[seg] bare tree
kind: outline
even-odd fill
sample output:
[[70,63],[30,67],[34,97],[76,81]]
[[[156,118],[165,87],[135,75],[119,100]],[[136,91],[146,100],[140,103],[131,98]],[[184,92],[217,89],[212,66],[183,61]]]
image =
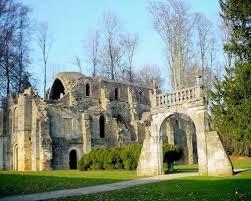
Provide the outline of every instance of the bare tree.
[[28,17],[28,13],[31,12],[29,8],[25,6],[22,6],[19,11],[19,16],[18,31],[16,43],[17,43],[17,55],[18,69],[17,78],[18,80],[17,91],[20,92],[25,88],[30,85],[26,79],[28,78],[30,74],[25,70],[26,66],[30,63],[30,59],[29,55],[30,53],[30,49],[28,45],[30,36],[29,35],[31,31],[30,22]]
[[142,86],[148,87],[152,86],[153,80],[155,80],[158,87],[160,89],[162,88],[163,80],[162,75],[161,77],[161,72],[159,67],[155,65],[151,65],[147,64],[148,65],[145,65],[139,70],[134,73],[135,79],[135,83]]
[[92,67],[92,75],[94,78],[97,74],[97,70],[98,66],[100,63],[99,52],[100,54],[100,35],[98,30],[96,30],[90,34],[87,40],[87,45],[85,47],[87,58],[87,63],[89,63]]
[[82,66],[81,59],[77,56],[75,56],[72,63],[73,63],[73,65],[77,66],[79,70],[80,73],[82,73]]
[[204,77],[204,73],[206,65],[206,57],[209,50],[209,37],[211,33],[211,32],[210,28],[212,27],[212,23],[202,14],[200,13],[196,13],[196,28],[198,36],[198,44],[199,48],[200,58],[202,73],[202,78]]
[[122,58],[124,54],[124,52],[123,48],[120,43],[121,38],[120,37],[120,29],[119,22],[116,15],[112,13],[106,13],[103,17],[103,45],[101,51],[101,56],[100,56],[104,74],[108,76],[110,79],[114,80],[118,80],[122,67]]
[[137,35],[133,35],[127,34],[122,37],[122,41],[121,42],[124,49],[125,55],[126,65],[124,69],[124,71],[126,74],[126,79],[130,81],[131,82],[133,82],[133,60],[135,55],[135,51],[137,47],[138,41],[138,37]]
[[44,98],[46,98],[46,92],[47,72],[47,68],[49,53],[52,45],[52,41],[48,36],[48,24],[46,23],[41,23],[38,28],[38,45],[40,49],[42,54],[41,56],[43,64],[44,70]]
[[153,24],[154,28],[164,41],[166,49],[166,54],[168,62],[170,76],[171,80],[172,88],[175,89],[184,87],[184,76],[185,68],[189,66],[189,63],[193,55],[191,54],[192,50],[192,29],[194,25],[195,18],[194,18],[185,2],[181,0],[170,0],[163,2],[159,1],[155,2],[150,2],[149,9],[151,14],[153,18]]
[[29,41],[30,35],[28,35],[29,29],[29,12],[30,12],[29,8],[20,3],[16,3],[11,0],[6,0],[4,1],[0,1],[0,96],[8,96],[12,93],[20,92],[22,87],[23,80],[29,78],[30,74],[27,72],[26,68],[29,63]]

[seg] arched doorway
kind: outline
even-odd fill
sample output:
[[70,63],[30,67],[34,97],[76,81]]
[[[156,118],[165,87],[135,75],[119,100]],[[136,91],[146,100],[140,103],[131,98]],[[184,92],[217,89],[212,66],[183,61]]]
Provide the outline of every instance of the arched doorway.
[[16,143],[13,147],[13,169],[14,171],[18,171],[18,146]]
[[76,150],[71,150],[69,154],[69,165],[70,169],[77,169],[77,154]]
[[160,135],[162,136],[163,142],[164,143],[166,143],[178,145],[182,148],[183,152],[183,156],[180,160],[175,163],[180,164],[196,164],[198,161],[197,147],[196,130],[195,125],[193,121],[188,115],[180,113],[176,113],[167,117],[162,123],[160,129]]

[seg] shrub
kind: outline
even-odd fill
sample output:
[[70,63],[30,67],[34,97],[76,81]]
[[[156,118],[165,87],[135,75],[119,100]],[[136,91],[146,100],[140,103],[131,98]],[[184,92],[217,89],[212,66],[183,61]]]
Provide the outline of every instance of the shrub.
[[136,145],[131,145],[125,146],[121,148],[120,147],[104,148],[98,148],[93,150],[87,154],[86,154],[82,157],[78,163],[78,169],[82,171],[90,169],[96,170],[99,169],[120,169],[133,170],[137,168],[138,161],[142,146],[141,144],[134,144]]
[[[136,144],[132,145],[128,145],[123,147],[102,148],[98,148],[93,150],[87,154],[86,154],[79,160],[78,165],[78,170],[84,171],[90,169],[96,170],[101,169],[118,169],[135,170],[137,167],[142,146],[142,144]],[[169,171],[172,171],[174,161],[179,160],[182,156],[182,150],[178,145],[163,144],[163,161],[168,164]]]
[[177,145],[164,144],[163,147],[163,162],[168,164],[168,171],[173,171],[173,165],[174,161],[176,161],[180,159],[181,159],[183,153],[181,147]]

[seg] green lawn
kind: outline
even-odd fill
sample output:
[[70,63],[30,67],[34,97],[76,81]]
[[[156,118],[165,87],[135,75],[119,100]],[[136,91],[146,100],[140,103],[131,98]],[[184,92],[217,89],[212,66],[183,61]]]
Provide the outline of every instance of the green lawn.
[[238,169],[241,168],[239,169],[246,168],[251,168],[251,157],[247,158],[249,157],[230,157],[231,160],[234,167],[234,168]]
[[75,188],[96,185],[116,182],[128,180],[138,178],[135,171],[88,171],[83,172],[75,170],[56,170],[58,171],[53,171],[31,172],[33,171],[25,172],[4,171],[0,171],[0,197],[9,195],[18,194],[25,194],[29,193],[50,191],[54,190]]
[[[234,168],[236,169],[251,168],[251,157],[230,157],[231,160]],[[192,171],[198,171],[198,164],[194,164],[192,165],[175,165],[174,168],[175,172]]]
[[157,200],[180,201],[186,200],[189,201],[251,201],[251,171],[246,172],[230,177],[190,177],[183,179],[171,180],[154,184],[145,185],[133,187],[126,189],[102,193],[93,194],[77,197],[54,200],[55,201],[63,200],[64,201],[68,200],[71,201],[99,201],[104,200],[111,201],[109,200],[118,201],[125,200],[131,201],[135,200],[140,201]]
[[[82,187],[103,184],[128,180],[138,178],[135,171],[84,171],[86,172],[67,170],[59,170],[55,171],[50,171],[34,172],[30,171],[26,172],[0,171],[0,197],[17,194],[23,194],[49,191]],[[205,196],[211,188],[212,193],[215,187],[215,193],[221,189],[225,189],[224,184],[229,185],[228,192],[225,190],[221,193],[231,193],[242,185],[244,189],[249,188],[251,193],[251,188],[250,184],[251,176],[250,172],[246,173],[243,173],[233,177],[225,178],[198,177],[194,178],[187,178],[187,179],[163,182],[159,184],[148,185],[140,187],[136,187],[128,189],[128,193],[133,195],[128,198],[133,200],[133,196],[137,199],[138,197],[132,193],[134,188],[139,189],[140,195],[143,196],[144,192],[152,194],[153,189],[155,189],[157,195],[163,193],[163,195],[168,197],[169,193],[178,191],[184,189],[183,196],[190,192],[205,192]],[[233,164],[235,168],[251,168],[251,158],[232,158]],[[198,171],[198,165],[177,165],[175,168],[175,172],[190,171]],[[86,197],[90,200],[94,199],[98,195],[95,195]],[[109,193],[104,193],[105,197],[111,194]],[[116,192],[114,192],[115,200],[120,198],[116,198]],[[120,192],[127,192],[125,189]]]

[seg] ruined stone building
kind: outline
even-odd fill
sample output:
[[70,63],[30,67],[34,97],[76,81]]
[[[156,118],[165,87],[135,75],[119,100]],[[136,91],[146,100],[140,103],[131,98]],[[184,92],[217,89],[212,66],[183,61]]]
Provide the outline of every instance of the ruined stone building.
[[[133,143],[143,142],[145,138],[145,128],[147,124],[154,92],[153,88],[149,88],[138,86],[128,82],[118,82],[100,77],[88,77],[76,72],[63,72],[56,75],[50,89],[48,90],[46,99],[44,100],[31,88],[27,89],[16,97],[9,99],[9,120],[7,125],[3,120],[4,113],[2,111],[0,117],[0,169],[27,170],[70,169],[75,169],[78,161],[83,154],[98,146],[120,146]],[[179,114],[173,114],[163,122],[160,131],[164,141],[173,144],[178,144],[182,146],[184,155],[180,163],[190,164],[197,163],[197,154],[196,133],[194,124],[190,117]],[[3,129],[3,124],[9,129]]]

